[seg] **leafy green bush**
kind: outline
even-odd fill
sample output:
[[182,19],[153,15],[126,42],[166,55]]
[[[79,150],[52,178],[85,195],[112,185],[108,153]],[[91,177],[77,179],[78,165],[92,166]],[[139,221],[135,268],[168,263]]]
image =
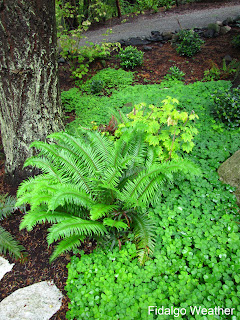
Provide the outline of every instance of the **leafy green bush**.
[[[7,250],[8,251],[10,255],[14,256],[16,258],[21,258],[21,257],[24,253],[25,248],[16,241],[12,235],[1,226],[0,227],[0,253],[6,254]],[[8,196],[6,193],[4,196],[0,195],[0,221],[4,218],[10,215],[16,210],[19,208],[15,206],[16,200],[14,197]],[[25,207],[21,207],[21,209],[25,210]]]
[[188,153],[192,150],[194,145],[193,138],[198,132],[194,125],[194,121],[199,117],[192,111],[190,115],[186,112],[181,112],[175,108],[178,103],[178,100],[168,97],[162,101],[162,105],[159,107],[152,105],[148,106],[149,111],[144,115],[143,108],[147,106],[145,104],[135,105],[133,110],[127,117],[131,120],[118,125],[118,129],[115,133],[116,136],[121,136],[122,133],[130,128],[137,128],[138,130],[142,129],[145,133],[145,140],[153,149],[154,154],[162,161],[168,161],[171,159],[179,159],[178,152],[180,149]]
[[113,244],[124,242],[126,236],[126,230],[135,237],[139,254],[140,263],[143,264],[154,248],[154,228],[146,213],[148,206],[156,200],[156,195],[160,194],[163,182],[173,179],[172,173],[177,172],[188,174],[195,174],[199,172],[192,163],[187,161],[169,161],[161,164],[148,147],[144,140],[144,133],[138,130],[129,130],[114,142],[102,136],[97,132],[92,132],[88,130],[82,130],[78,137],[71,136],[65,133],[53,133],[49,137],[58,143],[49,143],[37,141],[30,145],[40,151],[39,155],[29,158],[23,166],[35,166],[42,170],[43,174],[27,180],[20,185],[17,193],[18,197],[17,206],[29,202],[31,209],[24,217],[19,229],[26,228],[30,230],[38,223],[50,222],[54,225],[49,229],[48,242],[50,244],[62,238],[51,257],[51,261],[64,252],[71,250],[80,244],[88,236],[99,238],[111,238]]
[[133,69],[137,66],[139,66],[143,64],[143,58],[144,52],[143,52],[132,46],[129,46],[125,48],[126,49],[121,48],[117,57],[121,59],[120,65],[127,69]]
[[169,81],[173,80],[172,81],[178,80],[179,81],[183,81],[184,79],[185,73],[178,68],[177,66],[172,66],[174,67],[170,67],[168,72],[164,78],[165,80]]
[[104,85],[103,81],[101,80],[92,80],[90,84],[91,93],[94,94],[98,94],[102,92]]
[[215,118],[223,123],[229,127],[239,127],[240,123],[240,87],[236,88],[234,88],[228,91],[218,90],[216,93],[212,95],[214,103],[212,112]]
[[240,48],[240,35],[236,35],[238,36],[233,37],[232,42],[233,46],[237,48]]
[[103,82],[103,87],[105,94],[109,94],[113,92],[113,90],[118,89],[118,90],[130,85],[133,83],[133,72],[129,71],[126,71],[122,69],[107,68],[101,70],[91,77],[91,79],[87,80],[86,83],[80,86],[80,89],[86,92],[92,92],[91,87],[92,82],[99,82],[99,81]]
[[201,50],[201,46],[204,42],[197,33],[192,30],[180,30],[177,35],[175,40],[175,44],[173,41],[173,43],[176,47],[177,53],[183,56],[191,57],[197,53]]

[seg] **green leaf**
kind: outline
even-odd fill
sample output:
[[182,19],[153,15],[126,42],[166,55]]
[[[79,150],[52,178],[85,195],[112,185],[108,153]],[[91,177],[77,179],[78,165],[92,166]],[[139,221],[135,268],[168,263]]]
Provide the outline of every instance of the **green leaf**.
[[128,225],[125,223],[121,221],[114,220],[109,218],[105,218],[103,221],[103,224],[111,227],[114,227],[119,230],[121,229],[125,229],[124,230],[128,228]]
[[117,209],[119,207],[116,205],[109,205],[101,203],[100,203],[93,205],[90,211],[90,219],[93,220],[97,220],[101,218],[110,212]]

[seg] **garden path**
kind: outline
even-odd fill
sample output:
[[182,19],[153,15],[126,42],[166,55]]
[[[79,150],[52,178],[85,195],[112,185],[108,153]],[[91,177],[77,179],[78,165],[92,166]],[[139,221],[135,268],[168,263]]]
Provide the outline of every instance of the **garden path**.
[[86,40],[95,43],[99,43],[105,39],[109,42],[116,42],[122,39],[126,40],[131,37],[145,37],[150,35],[151,31],[168,32],[172,32],[181,28],[186,29],[207,27],[208,24],[218,21],[222,21],[227,18],[230,17],[234,18],[240,15],[240,5],[234,4],[230,4],[217,8],[211,8],[200,10],[186,11],[178,14],[170,12],[163,12],[155,14],[149,17],[142,15],[138,17],[133,21],[129,23],[127,22],[110,27],[111,32],[108,36],[104,35],[109,27],[104,27],[96,30],[88,31],[83,35],[88,38],[80,40],[80,45],[84,45]]

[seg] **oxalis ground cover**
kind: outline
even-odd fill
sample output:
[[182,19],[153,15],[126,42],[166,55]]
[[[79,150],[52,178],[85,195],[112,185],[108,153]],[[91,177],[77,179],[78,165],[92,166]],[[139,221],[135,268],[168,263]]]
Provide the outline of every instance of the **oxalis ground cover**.
[[[199,117],[195,124],[199,132],[194,139],[195,145],[192,152],[187,156],[201,168],[202,176],[184,178],[176,177],[173,183],[166,185],[158,204],[150,208],[149,214],[156,223],[156,245],[152,259],[146,262],[144,266],[140,266],[137,259],[137,251],[134,244],[128,243],[122,247],[121,252],[117,248],[112,251],[97,250],[89,255],[73,256],[68,266],[68,277],[66,289],[71,302],[67,315],[67,319],[201,319],[229,319],[236,320],[240,318],[240,278],[239,274],[240,260],[239,210],[231,187],[221,184],[218,178],[217,171],[218,166],[240,147],[240,129],[227,129],[223,124],[215,121],[211,114],[212,102],[211,94],[219,88],[226,90],[230,87],[230,82],[225,81],[199,82],[188,85],[178,82],[170,82],[157,85],[145,85],[127,86],[114,92],[110,97],[78,93],[76,88],[63,93],[63,101],[68,110],[75,109],[77,117],[74,124],[69,127],[69,131],[75,131],[79,123],[89,123],[89,119],[99,124],[108,123],[110,115],[120,109],[125,113],[130,112],[135,104],[142,103],[160,105],[162,100],[169,96],[179,100],[179,110],[194,111]],[[90,106],[83,114],[86,105]],[[70,96],[74,96],[74,102]]]

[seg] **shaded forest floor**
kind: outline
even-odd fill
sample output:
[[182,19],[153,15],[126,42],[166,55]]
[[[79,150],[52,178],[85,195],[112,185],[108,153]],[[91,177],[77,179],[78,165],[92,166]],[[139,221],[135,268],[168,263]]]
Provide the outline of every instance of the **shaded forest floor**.
[[[66,266],[70,259],[70,255],[66,254],[58,258],[50,265],[49,258],[55,248],[51,245],[48,249],[46,238],[48,225],[43,225],[35,227],[33,231],[29,232],[25,230],[19,232],[19,224],[23,214],[19,211],[17,211],[7,219],[1,220],[1,225],[8,231],[25,247],[28,255],[25,261],[16,261],[9,256],[7,257],[11,263],[15,263],[13,270],[5,275],[1,281],[0,292],[0,301],[17,289],[30,285],[37,282],[52,279],[58,288],[62,291],[65,296],[60,311],[51,318],[53,320],[65,319],[68,301],[64,288],[67,278],[67,270]],[[223,58],[228,55],[233,59],[239,59],[240,55],[240,51],[231,45],[231,41],[234,36],[240,33],[240,28],[234,28],[227,34],[211,39],[207,39],[202,51],[193,58],[187,58],[178,56],[174,48],[168,43],[161,45],[154,43],[150,45],[152,49],[144,53],[144,65],[136,69],[135,77],[136,83],[147,84],[152,84],[161,82],[171,66],[175,65],[186,74],[185,79],[186,84],[194,82],[203,78],[205,70],[211,68],[214,63],[221,69],[223,65]],[[68,65],[64,63],[59,69],[61,90],[68,90],[74,86],[74,82],[70,77]],[[0,143],[0,194],[9,193],[14,195],[17,190],[3,183],[4,173],[4,158],[2,145]],[[113,55],[106,63],[106,67],[119,67],[119,61]],[[90,74],[94,74],[99,70],[103,68],[102,63],[97,61],[92,64]],[[94,244],[86,242],[83,246],[84,251],[87,253],[91,252]],[[222,76],[232,80],[226,74]],[[143,46],[139,46],[138,49],[143,49]]]

